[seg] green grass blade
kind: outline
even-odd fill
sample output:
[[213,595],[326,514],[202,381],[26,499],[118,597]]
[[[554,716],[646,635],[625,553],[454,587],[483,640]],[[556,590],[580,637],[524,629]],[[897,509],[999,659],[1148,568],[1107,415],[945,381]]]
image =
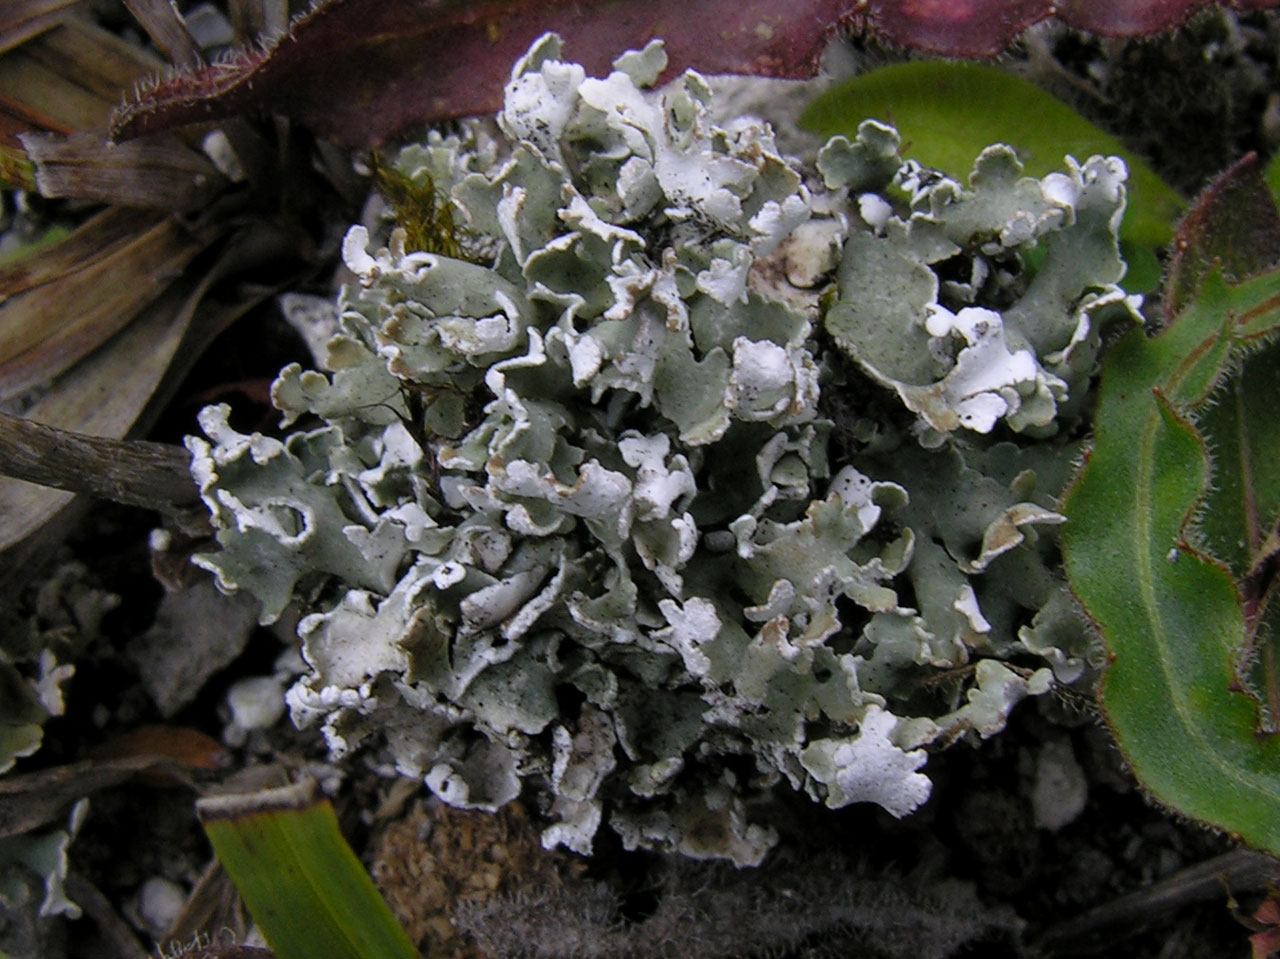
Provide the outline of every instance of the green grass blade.
[[1095,154],[1121,156],[1129,167],[1129,207],[1121,231],[1122,239],[1139,246],[1158,247],[1171,241],[1174,222],[1185,203],[1145,162],[1070,107],[1031,84],[986,66],[938,61],[923,61],[888,66],[854,78],[819,96],[802,115],[801,126],[823,136],[842,134],[853,138],[862,119],[872,118],[895,125],[904,139],[904,154],[959,179],[967,176],[974,156],[991,143],[1006,143],[1015,149],[1029,176],[1042,177],[1060,167],[1067,153],[1082,161]]
[[331,804],[316,796],[313,782],[246,795],[200,799],[196,809],[217,855],[234,882],[259,928],[279,959],[416,959],[418,954],[340,832]]
[[1157,798],[1181,812],[1235,834],[1266,852],[1280,853],[1280,736],[1258,734],[1259,704],[1242,692],[1243,655],[1250,643],[1247,627],[1247,585],[1236,580],[1228,566],[1197,548],[1192,521],[1203,502],[1211,470],[1210,451],[1192,417],[1220,387],[1240,356],[1261,338],[1280,333],[1280,269],[1233,286],[1211,273],[1187,308],[1155,339],[1136,329],[1109,352],[1102,376],[1093,450],[1064,503],[1063,555],[1072,588],[1100,629],[1111,659],[1101,690],[1103,709],[1137,778]]

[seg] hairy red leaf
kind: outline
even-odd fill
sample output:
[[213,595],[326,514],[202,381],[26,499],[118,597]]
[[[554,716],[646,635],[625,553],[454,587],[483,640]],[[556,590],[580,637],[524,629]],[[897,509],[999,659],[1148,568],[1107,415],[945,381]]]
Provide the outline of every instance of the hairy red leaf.
[[[852,5],[859,9],[858,24],[883,41],[928,53],[969,58],[986,58],[996,56],[1027,28],[1051,16],[1075,28],[1104,36],[1129,37],[1159,33],[1179,26],[1197,11],[1213,4],[1207,0],[873,0]],[[1276,0],[1234,0],[1219,5],[1239,10],[1260,10],[1277,6]]]
[[1261,165],[1256,154],[1250,153],[1222,173],[1204,192],[1179,225],[1166,282],[1164,301],[1165,322],[1170,324],[1195,296],[1204,277],[1217,265],[1232,282],[1254,276],[1280,263],[1280,216],[1262,174]]
[[561,34],[574,58],[595,75],[607,72],[613,57],[658,35],[666,41],[671,75],[691,65],[709,72],[747,73],[783,77],[813,76],[826,37],[850,5],[849,0],[809,0],[784,7],[773,0],[605,0],[589,3],[563,0],[329,0],[295,23],[285,36],[268,48],[161,83],[117,114],[111,133],[120,139],[255,108],[285,114],[338,143],[354,147],[379,142],[410,126],[431,120],[490,112],[498,109],[511,65],[539,35],[551,29]]
[[[497,110],[510,67],[538,35],[551,29],[561,34],[576,61],[598,76],[618,53],[661,36],[670,58],[669,76],[690,66],[708,73],[736,73],[788,78],[813,76],[826,39],[839,26],[861,29],[891,43],[950,56],[985,57],[997,55],[1024,29],[1054,13],[1069,24],[1108,35],[1131,36],[1172,28],[1212,0],[808,0],[782,5],[772,0],[406,0],[324,0],[271,45],[157,84],[115,114],[111,134],[120,140],[255,109],[287,115],[334,141],[351,147],[376,144],[415,124]],[[1274,8],[1280,0],[1231,0],[1240,9]]]

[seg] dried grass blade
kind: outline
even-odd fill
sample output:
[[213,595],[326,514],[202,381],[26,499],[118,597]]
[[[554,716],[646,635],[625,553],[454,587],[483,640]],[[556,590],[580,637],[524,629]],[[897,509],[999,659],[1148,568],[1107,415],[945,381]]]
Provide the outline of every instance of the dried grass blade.
[[4,11],[0,16],[0,54],[10,50],[60,22],[67,14],[68,10],[81,0],[9,0]]
[[[95,215],[80,226],[64,240],[38,258],[22,260],[0,269],[0,305],[11,297],[75,273],[115,253],[139,234],[157,223],[160,218],[155,212],[124,208],[109,208]],[[0,332],[5,328],[0,319]]]
[[175,137],[163,135],[114,146],[107,143],[105,133],[96,131],[64,137],[53,134],[24,134],[19,138],[35,168],[35,182],[43,197],[64,198],[183,212],[206,208],[226,186],[226,180],[203,154],[197,152]]
[[0,57],[0,105],[16,115],[30,117],[40,128],[64,131],[94,128],[104,122],[114,103],[95,94],[35,58],[30,51],[43,38],[39,39]]
[[[226,300],[206,297],[215,284],[245,268],[247,257],[260,262],[280,253],[279,242],[265,249],[252,234],[234,238],[215,264],[201,278],[185,277],[170,286],[125,329],[80,363],[24,413],[35,422],[95,436],[119,439],[146,429],[152,413],[213,336],[280,289],[257,287]],[[75,494],[0,476],[0,582],[7,576],[5,553],[54,519],[71,504]],[[296,278],[282,270],[281,287]]]
[[208,243],[190,232],[175,217],[163,219],[106,258],[60,280],[12,297],[0,311],[0,398],[11,396],[50,380],[93,351],[120,330],[163,290]]
[[289,20],[288,0],[230,0],[230,10],[233,27],[238,43],[243,46],[247,46],[261,37],[278,35],[287,28]]
[[112,32],[75,17],[22,48],[50,69],[75,82],[98,97],[117,104],[122,90],[127,90],[148,75],[165,67],[165,63],[155,55]]
[[203,64],[203,58],[197,45],[176,7],[168,0],[124,0],[125,5],[156,45],[167,54],[174,65],[183,68],[192,68]]
[[46,131],[67,133],[102,127],[123,94],[164,65],[161,61],[107,31],[78,19],[68,19],[17,47],[0,54],[0,113],[6,114],[19,131]]

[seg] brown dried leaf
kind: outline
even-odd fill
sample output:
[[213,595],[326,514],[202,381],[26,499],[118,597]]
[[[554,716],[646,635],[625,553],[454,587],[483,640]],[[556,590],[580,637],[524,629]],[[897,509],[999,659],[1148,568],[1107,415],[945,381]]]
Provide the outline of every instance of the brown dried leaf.
[[80,0],[9,0],[0,18],[0,54],[10,50],[60,22],[66,17],[69,9],[78,4]]
[[162,724],[145,724],[131,729],[112,738],[90,750],[89,757],[99,760],[110,760],[141,757],[165,757],[189,768],[213,771],[224,769],[230,756],[222,744],[205,733],[190,727]]
[[[149,418],[204,347],[226,326],[294,280],[290,268],[281,266],[279,287],[230,290],[228,297],[208,297],[215,285],[255,264],[286,262],[285,255],[298,247],[297,238],[285,233],[265,230],[247,230],[234,236],[216,263],[202,276],[179,276],[134,321],[59,380],[24,413],[31,420],[75,432],[118,439],[146,428]],[[14,547],[66,509],[75,494],[0,476],[0,554]],[[7,575],[7,556],[0,555],[0,581]]]
[[122,94],[164,65],[157,59],[106,30],[73,17],[0,56],[0,111],[27,124],[30,130],[68,133],[103,127],[114,107],[118,105]]
[[159,49],[165,53],[173,65],[184,68],[194,68],[204,63],[198,46],[188,30],[186,24],[176,6],[168,0],[124,0],[125,5]]
[[[145,307],[154,300],[208,243],[210,238],[196,236],[175,217],[152,217],[151,223],[121,243],[112,253],[73,272],[7,299],[0,309],[0,398],[12,396],[52,379],[94,350],[128,324]],[[48,423],[63,428],[76,429],[71,423]]]
[[158,219],[156,213],[123,209],[107,209],[89,219],[57,245],[43,252],[40,257],[24,259],[0,268],[0,306],[12,297],[37,287],[57,281],[95,263],[116,252],[139,233]]
[[203,153],[196,152],[173,135],[160,135],[116,145],[109,144],[103,132],[94,131],[70,135],[27,133],[19,138],[35,168],[35,182],[42,196],[183,212],[204,209],[222,192],[227,182]]

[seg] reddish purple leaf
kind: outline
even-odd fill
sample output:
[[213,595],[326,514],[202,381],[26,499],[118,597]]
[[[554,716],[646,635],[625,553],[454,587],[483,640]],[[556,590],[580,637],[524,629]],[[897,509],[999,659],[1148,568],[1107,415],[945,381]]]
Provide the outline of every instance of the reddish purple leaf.
[[862,6],[858,23],[865,31],[891,44],[944,55],[977,58],[991,57],[1003,51],[1011,40],[1031,25],[1052,14],[1052,4],[1043,0],[874,0]]
[[330,0],[303,19],[266,52],[257,52],[164,82],[121,111],[113,124],[112,135],[118,140],[254,108],[285,114],[335,142],[350,146],[377,143],[410,126],[431,120],[491,112],[498,109],[511,66],[538,36],[551,29],[561,34],[573,59],[597,74],[607,72],[614,56],[662,36],[671,62],[669,76],[691,65],[707,71],[794,77],[814,75],[824,43],[850,0],[807,0],[786,6],[770,0],[600,0],[590,3],[560,0]]
[[[675,0],[325,0],[270,47],[160,83],[115,115],[111,135],[123,139],[256,109],[287,115],[341,145],[362,146],[378,143],[415,124],[498,110],[510,66],[539,34],[553,29],[564,37],[570,56],[596,74],[606,71],[615,55],[660,36],[667,42],[671,76],[689,66],[708,73],[736,73],[788,78],[813,76],[826,39],[840,24],[860,29],[891,43],[947,56],[986,57],[997,55],[1027,27],[1054,14],[1073,26],[1112,36],[1143,35],[1175,27],[1211,0],[889,0]],[[1280,0],[1233,0],[1225,4],[1240,10],[1280,6]]]
[[1203,193],[1179,225],[1165,287],[1164,313],[1166,323],[1170,323],[1196,295],[1206,274],[1216,266],[1233,282],[1256,276],[1280,262],[1280,215],[1263,178],[1257,154],[1250,153],[1222,173]]
[[[858,25],[883,41],[924,52],[966,58],[988,58],[998,55],[1027,28],[1051,16],[1077,29],[1106,36],[1125,37],[1148,35],[1177,27],[1202,8],[1212,5],[1211,0],[869,0],[853,4]],[[1276,0],[1232,0],[1219,5],[1240,10],[1260,10],[1277,6]]]

